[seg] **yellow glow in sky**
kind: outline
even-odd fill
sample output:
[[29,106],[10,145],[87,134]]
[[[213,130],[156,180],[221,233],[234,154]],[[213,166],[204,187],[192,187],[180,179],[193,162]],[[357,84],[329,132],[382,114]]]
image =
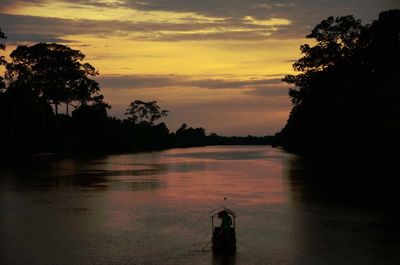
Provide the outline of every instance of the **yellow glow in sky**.
[[88,60],[100,70],[101,74],[147,74],[206,75],[223,76],[227,74],[237,76],[241,79],[286,73],[291,71],[291,59],[299,57],[299,51],[292,46],[298,46],[299,40],[259,41],[248,42],[212,40],[204,41],[159,42],[149,41],[141,41],[109,38],[106,43],[103,39],[83,36],[70,36],[71,41],[76,40],[85,43],[90,43],[92,47],[87,47],[84,51]]
[[273,19],[263,20],[258,20],[254,18],[251,16],[248,16],[244,17],[244,20],[250,24],[268,26],[286,25],[290,25],[291,23],[291,21],[286,19],[272,18]]
[[[80,33],[79,29],[56,37],[64,39],[65,44],[82,51],[86,56],[86,60],[97,68],[102,76],[181,76],[187,79],[200,80],[214,79],[229,81],[239,81],[281,78],[284,74],[291,73],[291,62],[300,56],[298,47],[305,39],[274,39],[273,35],[280,27],[291,25],[291,20],[279,17],[262,19],[251,16],[243,16],[236,18],[206,16],[192,12],[152,11],[141,11],[131,8],[122,8],[117,5],[108,7],[68,3],[61,1],[45,1],[40,4],[28,3],[3,10],[6,14],[64,19],[68,29],[68,21],[90,20],[102,28],[111,29],[106,33],[100,33],[95,29]],[[120,89],[104,86],[102,88],[108,102],[113,106],[111,113],[121,117],[127,105],[132,99],[155,100],[172,110],[167,121],[170,126],[175,127],[182,122],[206,127],[208,131],[226,135],[241,134],[255,134],[260,135],[274,133],[280,129],[285,122],[290,108],[289,100],[286,94],[287,87],[282,87],[283,95],[269,98],[249,87],[238,88],[208,89],[204,87],[182,87],[176,85],[154,88],[150,83],[148,88]],[[117,4],[121,1],[98,1],[98,3]],[[27,25],[25,31],[31,33],[29,29],[40,25]],[[253,106],[251,110],[245,105],[242,101],[246,101]],[[261,123],[260,127],[256,127],[256,119]],[[234,118],[233,112],[241,113]],[[266,129],[265,121],[271,122]],[[231,107],[220,107],[225,104]],[[205,117],[202,113],[208,113]]]
[[[262,41],[214,40],[188,41],[148,41],[151,35],[162,34],[185,35],[198,35],[222,32],[234,32],[241,33],[255,31],[251,28],[237,27],[211,27],[206,29],[181,31],[177,30],[160,30],[156,32],[143,32],[139,31],[123,32],[117,31],[107,36],[97,36],[95,31],[91,34],[62,36],[71,46],[75,46],[86,54],[89,61],[98,68],[103,75],[110,74],[171,74],[194,75],[236,75],[244,79],[259,76],[291,72],[291,60],[299,57],[298,46],[304,40],[266,40]],[[76,5],[77,4],[54,1],[49,1],[40,5],[33,3],[28,3],[6,11],[11,14],[70,19],[87,19],[103,21],[112,21],[153,22],[183,23],[189,19],[197,23],[214,22],[224,20],[220,18],[216,18],[190,13],[180,12],[140,11],[132,9],[117,7],[112,8]],[[291,24],[290,20],[275,18],[263,20],[258,20],[250,16],[245,16],[242,20],[246,23],[265,27]],[[101,3],[116,4],[122,1],[97,1]],[[263,35],[271,35],[268,31]]]

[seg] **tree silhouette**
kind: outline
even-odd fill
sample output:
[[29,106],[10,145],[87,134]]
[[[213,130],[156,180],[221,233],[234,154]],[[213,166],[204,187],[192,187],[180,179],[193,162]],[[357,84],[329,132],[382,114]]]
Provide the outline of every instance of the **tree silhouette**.
[[40,43],[30,46],[19,46],[10,55],[12,62],[7,65],[6,78],[15,85],[10,87],[22,86],[26,89],[33,90],[38,97],[42,97],[52,105],[53,103],[56,115],[58,114],[58,105],[65,104],[68,111],[68,106],[75,103],[75,107],[95,100],[95,96],[98,95],[99,89],[98,83],[88,77],[98,75],[97,71],[94,67],[87,63],[82,63],[85,57],[83,53],[60,44],[53,43],[49,44],[45,43]]
[[[99,94],[99,85],[89,77],[98,75],[95,68],[87,63],[83,63],[84,57],[83,53],[60,44],[53,43],[49,44],[40,43],[30,46],[19,46],[10,54],[11,62],[7,63],[1,56],[1,64],[6,66],[6,72],[7,86],[3,86],[0,90],[0,123],[3,127],[0,131],[0,155],[3,161],[10,159],[25,159],[36,153],[56,153],[61,155],[92,154],[101,154],[113,152],[128,152],[165,149],[171,147],[205,145],[206,141],[205,130],[201,128],[183,128],[175,134],[170,132],[165,123],[153,124],[168,115],[168,111],[160,107],[156,101],[145,102],[140,100],[131,102],[127,111],[127,119],[123,120],[108,116],[107,111],[110,107],[104,100],[103,95]],[[66,105],[66,114],[70,105],[75,107],[70,116],[57,113],[60,104]],[[4,34],[0,33],[0,40],[5,38]],[[4,49],[5,45],[1,44],[0,49]]]
[[180,127],[175,133],[178,146],[183,147],[197,146],[201,146],[206,144],[206,136],[205,129],[200,127],[201,128],[196,128],[188,127],[186,123],[183,123]]
[[[6,39],[6,36],[2,31],[0,27],[0,50],[5,50],[6,47],[4,43],[1,42],[2,39]],[[2,55],[0,55],[0,66],[5,65],[7,63],[4,56]],[[4,79],[1,75],[0,77],[0,90],[4,89],[5,88]]]
[[168,115],[168,110],[163,110],[158,106],[156,101],[145,102],[140,100],[136,100],[132,102],[131,102],[125,114],[126,115],[128,116],[128,120],[134,123],[135,124],[141,124],[145,123],[152,124],[157,120]]
[[294,70],[301,73],[297,75],[288,75],[282,80],[295,85],[289,91],[293,106],[287,123],[279,135],[286,145],[298,150],[313,149],[338,149],[344,146],[364,147],[370,139],[379,139],[391,144],[396,143],[396,134],[400,133],[400,91],[397,81],[400,70],[398,62],[400,58],[400,10],[389,10],[380,14],[379,19],[368,25],[363,25],[352,16],[348,16],[336,18],[330,17],[318,24],[307,37],[315,40],[314,47],[307,44],[300,46],[303,57],[293,64]]
[[309,44],[300,45],[301,54],[305,55],[292,65],[294,70],[301,73],[297,75],[288,75],[282,80],[288,83],[294,84],[296,88],[291,88],[289,92],[292,102],[295,106],[301,104],[313,90],[313,83],[318,81],[317,79],[324,73],[337,66],[341,64],[347,63],[350,58],[359,47],[359,40],[364,28],[361,24],[361,20],[355,20],[353,16],[346,16],[337,18],[329,17],[318,24],[306,38],[315,39],[316,43],[312,48]]

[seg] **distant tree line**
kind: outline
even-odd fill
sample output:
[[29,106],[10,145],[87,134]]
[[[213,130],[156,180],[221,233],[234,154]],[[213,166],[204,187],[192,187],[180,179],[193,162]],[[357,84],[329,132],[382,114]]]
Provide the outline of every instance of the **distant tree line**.
[[300,47],[303,56],[292,65],[299,75],[288,75],[282,80],[293,85],[289,92],[292,101],[293,107],[286,125],[276,136],[279,143],[289,149],[302,152],[337,151],[341,149],[351,149],[356,150],[379,147],[400,148],[400,87],[399,83],[400,71],[400,10],[389,10],[380,14],[379,19],[367,25],[363,25],[352,16],[336,17],[329,17],[317,25],[306,38],[314,39],[313,46],[305,44]]
[[[175,132],[170,132],[165,123],[155,123],[168,115],[168,111],[161,108],[156,101],[145,102],[140,100],[134,100],[128,105],[124,120],[109,116],[107,112],[111,107],[104,99],[98,83],[91,78],[100,74],[91,64],[84,62],[85,56],[81,51],[72,49],[64,45],[53,43],[39,43],[29,46],[18,46],[10,55],[10,63],[6,60],[4,56],[0,56],[0,66],[5,68],[5,75],[0,77],[0,155],[3,161],[13,159],[30,158],[33,154],[52,153],[64,156],[73,155],[100,154],[154,150],[176,147],[183,147],[202,146],[210,144],[249,144],[259,142],[257,137],[245,138],[238,137],[234,138],[224,137],[213,134],[207,137],[205,129],[188,127],[185,123]],[[5,41],[6,37],[0,28],[0,39]],[[5,50],[5,44],[0,41],[0,49]],[[60,106],[66,111],[61,114]]]

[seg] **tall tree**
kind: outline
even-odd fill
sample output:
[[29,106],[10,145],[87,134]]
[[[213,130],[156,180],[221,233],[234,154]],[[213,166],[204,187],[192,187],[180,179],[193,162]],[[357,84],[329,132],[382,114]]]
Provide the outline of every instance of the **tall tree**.
[[329,17],[317,25],[306,37],[315,40],[316,44],[312,47],[308,44],[300,45],[301,54],[305,55],[293,64],[293,69],[301,74],[295,75],[288,75],[282,80],[295,85],[295,87],[290,89],[289,94],[295,106],[301,104],[306,97],[312,92],[312,85],[322,74],[341,64],[347,63],[350,58],[360,46],[359,38],[365,29],[360,20],[356,20],[353,16],[336,17]]
[[88,77],[98,75],[97,70],[91,65],[87,63],[83,63],[85,56],[82,52],[60,44],[52,43],[40,43],[30,46],[19,46],[12,52],[10,56],[12,60],[7,66],[6,78],[12,83],[21,84],[27,89],[34,91],[38,96],[42,97],[51,104],[53,104],[56,114],[58,114],[58,108],[60,104],[64,104],[68,107],[71,104],[79,105],[87,103],[94,100],[99,91],[99,87],[98,83]]
[[161,119],[159,118],[166,117],[168,114],[168,110],[162,110],[160,106],[158,106],[156,101],[145,102],[140,100],[136,100],[132,102],[131,102],[125,114],[126,115],[128,116],[128,120],[136,124],[143,124],[145,123],[150,124],[154,124],[155,121]]
[[306,38],[314,39],[314,46],[305,44],[300,47],[303,57],[293,64],[294,69],[299,75],[288,75],[282,80],[294,85],[289,91],[293,106],[287,123],[280,134],[288,145],[298,149],[319,148],[329,149],[347,145],[364,146],[366,142],[374,138],[394,143],[396,139],[395,135],[400,132],[400,90],[397,82],[400,69],[398,62],[400,58],[400,10],[389,10],[380,14],[379,19],[368,25],[363,25],[352,16],[348,16],[336,18],[330,17],[318,24]]

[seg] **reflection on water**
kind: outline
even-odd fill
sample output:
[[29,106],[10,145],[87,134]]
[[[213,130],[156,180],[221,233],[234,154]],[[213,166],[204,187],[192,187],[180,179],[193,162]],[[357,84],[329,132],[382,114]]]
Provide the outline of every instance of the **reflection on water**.
[[[87,160],[66,160],[32,165],[0,171],[0,264],[218,264],[399,264],[400,242],[399,223],[394,211],[387,207],[382,210],[349,203],[349,194],[357,193],[354,189],[364,186],[357,182],[344,189],[340,188],[346,182],[325,180],[344,171],[338,168],[310,162],[302,158],[266,146],[238,147],[227,146],[180,149],[146,153],[117,155]],[[211,239],[211,228],[208,212],[223,203],[238,213],[237,226],[238,249],[235,256],[213,255],[211,251],[200,251]],[[377,195],[390,188],[380,184]]]
[[212,265],[235,265],[236,263],[236,254],[234,253],[229,254],[225,253],[213,253],[213,260]]

